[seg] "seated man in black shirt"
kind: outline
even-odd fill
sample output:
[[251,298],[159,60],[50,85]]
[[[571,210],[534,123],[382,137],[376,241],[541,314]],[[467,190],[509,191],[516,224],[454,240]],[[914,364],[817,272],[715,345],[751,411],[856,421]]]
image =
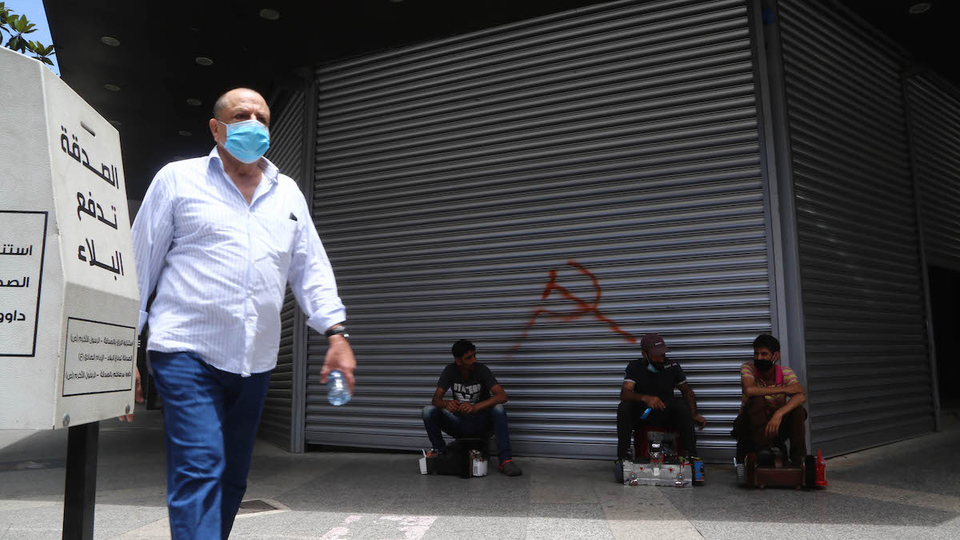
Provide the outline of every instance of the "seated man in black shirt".
[[[652,333],[644,336],[641,341],[642,358],[628,363],[620,395],[617,418],[618,444],[618,468],[623,460],[628,458],[633,433],[645,420],[658,425],[673,427],[679,431],[684,452],[687,457],[696,455],[695,423],[703,428],[706,422],[703,416],[697,414],[696,398],[679,364],[668,361],[666,357],[667,348],[663,339],[658,334]],[[679,389],[683,398],[674,397],[674,387]],[[648,408],[652,409],[644,421],[641,417]]]
[[[433,447],[442,452],[447,448],[441,430],[456,438],[485,435],[492,427],[496,434],[501,472],[509,476],[521,475],[522,471],[512,460],[507,418],[503,404],[508,401],[508,397],[490,370],[476,360],[476,347],[468,340],[459,340],[451,347],[455,362],[448,365],[441,374],[431,404],[423,409],[422,416],[427,433]],[[452,388],[453,400],[444,400],[443,395]]]

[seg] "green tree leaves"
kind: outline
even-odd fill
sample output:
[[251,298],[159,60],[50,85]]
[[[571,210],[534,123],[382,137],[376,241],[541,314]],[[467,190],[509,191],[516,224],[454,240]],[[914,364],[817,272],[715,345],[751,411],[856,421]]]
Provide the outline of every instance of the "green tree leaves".
[[6,47],[24,54],[30,53],[35,58],[47,65],[54,64],[49,57],[54,53],[54,45],[46,46],[40,42],[28,40],[24,35],[36,32],[36,25],[28,21],[25,15],[17,15],[10,9],[6,7],[4,2],[0,2],[0,45],[4,39],[4,33],[8,34]]

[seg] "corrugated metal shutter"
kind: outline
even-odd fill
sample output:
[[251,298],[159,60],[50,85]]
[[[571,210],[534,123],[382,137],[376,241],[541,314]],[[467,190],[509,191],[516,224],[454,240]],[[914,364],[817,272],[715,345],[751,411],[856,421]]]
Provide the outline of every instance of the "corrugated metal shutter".
[[[292,450],[293,383],[295,312],[299,309],[291,292],[288,287],[281,313],[281,334],[277,365],[272,374],[260,426],[259,436],[282,448]],[[271,120],[271,146],[266,156],[284,174],[299,181],[303,175],[304,96],[303,92],[293,92],[278,111],[274,111]]]
[[908,82],[908,103],[910,108],[911,142],[914,153],[915,172],[920,195],[921,220],[924,236],[924,246],[928,265],[960,271],[960,162],[960,100],[942,89],[927,76],[916,76]]
[[[512,440],[518,454],[608,458],[615,454],[615,413],[625,364],[639,355],[638,347],[590,312],[575,313],[579,304],[555,290],[541,302],[550,271],[558,271],[557,283],[587,302],[597,297],[602,314],[639,339],[647,331],[660,331],[688,374],[710,425],[700,436],[702,456],[732,456],[731,425],[739,404],[739,364],[747,357],[752,338],[771,329],[770,289],[750,38],[745,1],[615,2],[334,65],[320,70],[315,205],[317,225],[335,268],[359,362],[357,395],[346,408],[328,407],[318,375],[325,343],[319,335],[310,340],[306,437],[308,443],[416,449],[429,445],[420,417],[457,338],[470,338],[507,391]],[[571,314],[568,322],[541,316],[523,339],[523,330],[540,306]],[[596,276],[602,293],[570,261],[581,264]]]
[[784,0],[779,3],[796,200],[805,331],[807,383],[811,417],[811,446],[833,455],[908,437],[934,429],[934,416],[919,241],[911,179],[900,72],[902,60],[898,53],[820,2]]

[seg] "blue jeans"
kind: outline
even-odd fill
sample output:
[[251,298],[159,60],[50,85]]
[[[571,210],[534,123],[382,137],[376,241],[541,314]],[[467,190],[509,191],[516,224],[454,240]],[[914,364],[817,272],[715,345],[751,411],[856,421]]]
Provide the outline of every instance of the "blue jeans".
[[149,351],[149,358],[157,389],[162,398],[166,440],[167,468],[167,500],[172,540],[198,540],[227,539],[246,488],[254,442],[268,386],[270,371],[245,377],[215,369],[190,352],[164,353]]
[[496,435],[500,465],[512,458],[507,417],[503,404],[499,404],[474,414],[466,415],[455,414],[443,409],[430,405],[423,408],[422,415],[423,421],[432,446],[438,450],[444,450],[446,446],[441,430],[454,438],[473,437],[486,435],[492,427]]

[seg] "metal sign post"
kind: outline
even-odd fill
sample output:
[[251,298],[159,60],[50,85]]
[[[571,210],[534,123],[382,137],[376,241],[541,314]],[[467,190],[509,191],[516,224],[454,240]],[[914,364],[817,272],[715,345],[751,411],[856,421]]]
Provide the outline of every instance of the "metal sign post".
[[98,456],[99,422],[93,422],[69,428],[64,497],[64,506],[62,536],[62,540],[93,540]]
[[0,430],[69,429],[62,539],[93,540],[99,421],[130,413],[134,405],[139,301],[119,133],[115,127],[42,63],[13,51],[0,47],[0,163],[5,165],[0,183]]

